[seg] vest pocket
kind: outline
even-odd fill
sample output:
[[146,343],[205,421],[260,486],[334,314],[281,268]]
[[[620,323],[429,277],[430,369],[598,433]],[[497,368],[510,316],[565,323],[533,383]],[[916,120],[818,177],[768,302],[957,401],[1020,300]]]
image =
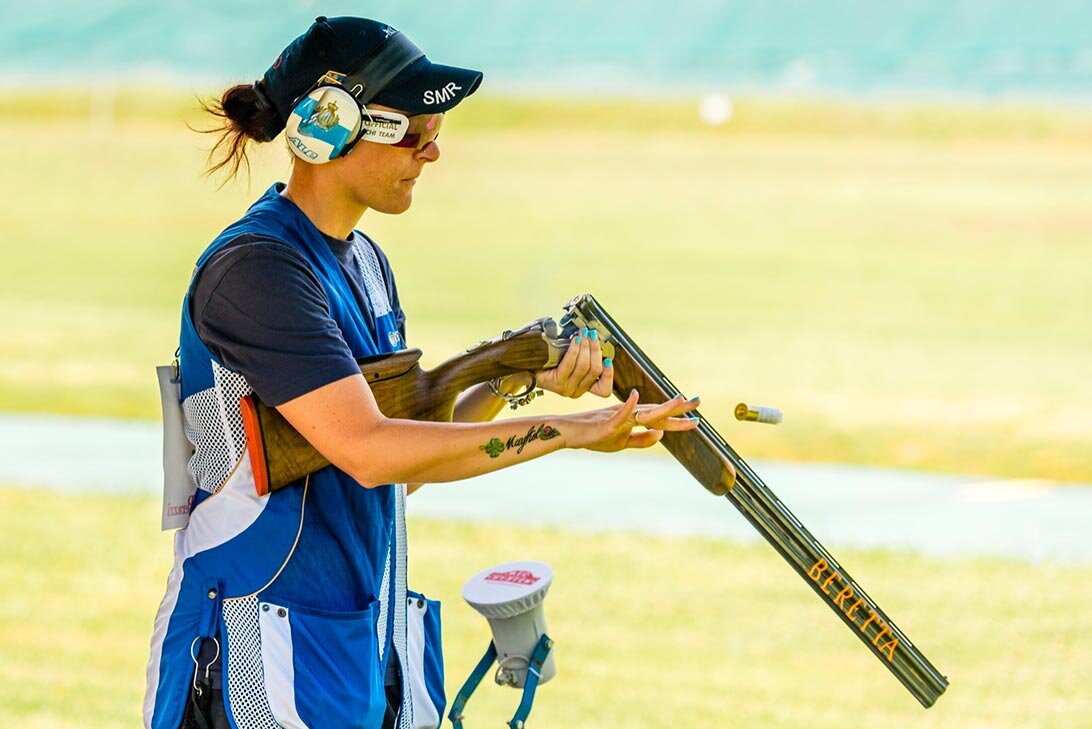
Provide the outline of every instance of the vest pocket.
[[428,599],[418,593],[407,591],[407,658],[405,670],[410,689],[413,729],[436,729],[440,726],[446,703],[444,688],[444,673],[441,638],[440,602]]
[[231,712],[238,726],[279,726],[285,729],[373,729],[381,724],[386,708],[376,629],[378,603],[371,604],[365,611],[333,612],[252,597],[242,603],[256,624],[256,642],[240,626],[240,617],[229,615],[229,600],[225,601],[227,687]]

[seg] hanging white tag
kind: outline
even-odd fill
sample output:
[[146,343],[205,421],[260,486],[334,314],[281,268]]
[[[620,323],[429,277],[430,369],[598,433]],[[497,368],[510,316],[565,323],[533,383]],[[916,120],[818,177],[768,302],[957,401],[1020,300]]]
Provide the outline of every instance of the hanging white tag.
[[196,486],[190,478],[187,468],[188,460],[195,450],[185,435],[183,411],[181,405],[180,384],[175,378],[176,368],[172,365],[156,366],[161,397],[163,428],[163,501],[161,527],[164,531],[187,527]]

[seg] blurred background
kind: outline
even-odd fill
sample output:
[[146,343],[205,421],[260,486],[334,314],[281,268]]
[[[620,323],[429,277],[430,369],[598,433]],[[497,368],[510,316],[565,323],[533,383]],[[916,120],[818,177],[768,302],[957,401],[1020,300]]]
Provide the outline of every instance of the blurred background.
[[[256,78],[318,14],[375,16],[404,31],[436,61],[484,70],[483,88],[446,119],[440,160],[422,176],[411,211],[397,217],[367,213],[359,226],[382,244],[397,275],[409,336],[430,367],[472,343],[560,309],[574,294],[591,291],[742,454],[785,481],[766,479],[907,633],[953,682],[936,707],[923,712],[765,545],[732,528],[743,520],[688,480],[663,451],[607,458],[557,456],[487,483],[429,487],[411,500],[414,584],[444,602],[449,695],[457,689],[490,639],[483,621],[459,601],[461,580],[492,563],[528,557],[550,562],[557,576],[548,611],[559,646],[559,676],[540,693],[532,723],[544,727],[650,727],[709,724],[745,727],[1090,727],[1092,536],[1092,53],[1092,5],[1070,1],[754,2],[445,3],[301,2],[78,3],[50,0],[3,12],[0,49],[0,129],[8,143],[0,177],[0,657],[0,723],[30,727],[138,726],[148,639],[171,559],[170,535],[158,532],[158,398],[152,366],[170,362],[177,344],[179,308],[193,263],[205,246],[290,166],[281,140],[253,151],[250,175],[229,183],[202,175],[211,138],[197,101]],[[514,692],[484,685],[475,700],[476,723],[499,725],[519,703]],[[783,409],[779,427],[736,424],[730,412],[741,399]],[[550,413],[600,405],[545,397],[519,413]]]

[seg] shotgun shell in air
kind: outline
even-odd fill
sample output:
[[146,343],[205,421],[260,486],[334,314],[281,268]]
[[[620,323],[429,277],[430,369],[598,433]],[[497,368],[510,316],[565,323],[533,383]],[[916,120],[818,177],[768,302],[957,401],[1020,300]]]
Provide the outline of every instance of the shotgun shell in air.
[[736,407],[734,412],[737,420],[744,421],[748,421],[771,424],[778,424],[782,422],[783,417],[781,411],[776,408],[750,405],[746,403],[739,403]]

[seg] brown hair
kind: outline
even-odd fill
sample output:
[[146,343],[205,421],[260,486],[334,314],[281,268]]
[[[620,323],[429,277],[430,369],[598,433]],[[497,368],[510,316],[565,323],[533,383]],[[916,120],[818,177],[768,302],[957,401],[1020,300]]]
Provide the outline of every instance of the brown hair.
[[200,100],[201,107],[220,121],[212,128],[195,130],[202,133],[219,134],[218,138],[208,154],[206,175],[211,175],[223,169],[227,169],[224,185],[237,175],[241,167],[245,167],[249,176],[248,142],[269,142],[275,135],[269,133],[278,126],[278,116],[274,107],[270,104],[258,82],[254,84],[239,84],[227,89],[219,99]]

